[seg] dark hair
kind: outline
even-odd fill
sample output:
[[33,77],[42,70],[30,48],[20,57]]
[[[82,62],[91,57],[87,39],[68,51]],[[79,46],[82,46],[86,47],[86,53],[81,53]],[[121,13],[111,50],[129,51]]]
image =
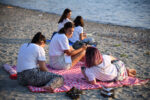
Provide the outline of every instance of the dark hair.
[[43,36],[41,32],[37,32],[34,36],[31,41],[31,43],[41,43],[41,41],[45,41],[43,42],[46,43],[46,39],[44,35]]
[[74,21],[75,26],[78,27],[76,26],[80,26],[84,27],[84,22],[82,16],[77,16]]
[[94,47],[89,47],[86,49],[85,62],[85,63],[88,68],[99,65],[102,61],[102,59],[103,61],[102,56],[98,49]]
[[65,30],[67,30],[69,28],[74,28],[74,23],[70,22],[67,22],[62,29],[59,29],[61,30],[57,33],[61,34],[65,34]]
[[71,10],[67,8],[66,8],[63,13],[61,17],[58,22],[59,23],[63,22],[63,20],[67,18],[67,14],[71,12]]

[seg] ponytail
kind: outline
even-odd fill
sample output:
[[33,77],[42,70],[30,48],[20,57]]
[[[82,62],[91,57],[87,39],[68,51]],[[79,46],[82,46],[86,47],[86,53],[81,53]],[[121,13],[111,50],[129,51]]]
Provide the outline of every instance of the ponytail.
[[37,32],[34,36],[32,40],[31,39],[31,43],[41,43],[41,41],[45,41],[43,42],[46,43],[46,39],[44,35],[43,36],[41,32]]

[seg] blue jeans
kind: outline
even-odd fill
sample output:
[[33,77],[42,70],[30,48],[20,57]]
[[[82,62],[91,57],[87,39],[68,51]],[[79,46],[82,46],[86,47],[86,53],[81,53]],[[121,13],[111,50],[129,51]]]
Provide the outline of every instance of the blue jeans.
[[93,43],[94,41],[94,39],[92,38],[84,38],[86,39],[82,40],[82,42],[89,43]]

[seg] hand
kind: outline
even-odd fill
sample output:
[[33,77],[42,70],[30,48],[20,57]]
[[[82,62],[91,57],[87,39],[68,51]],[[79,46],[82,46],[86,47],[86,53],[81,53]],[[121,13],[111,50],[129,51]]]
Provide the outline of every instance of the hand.
[[83,33],[83,35],[86,39],[87,36],[86,33]]
[[82,46],[83,50],[86,50],[88,46],[86,45],[84,45]]
[[90,47],[92,46],[88,44],[85,46]]

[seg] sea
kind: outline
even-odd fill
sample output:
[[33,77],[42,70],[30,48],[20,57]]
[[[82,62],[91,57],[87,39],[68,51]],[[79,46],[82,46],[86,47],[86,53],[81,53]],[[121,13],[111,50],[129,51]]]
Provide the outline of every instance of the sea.
[[96,23],[109,24],[122,26],[126,26],[139,28],[150,29],[150,0],[0,0],[0,3],[10,5],[28,9],[37,10],[43,12],[51,13],[61,15],[63,12],[65,8],[70,8],[72,11],[72,18],[74,18],[79,15],[83,17],[84,19],[84,20],[96,22]]

